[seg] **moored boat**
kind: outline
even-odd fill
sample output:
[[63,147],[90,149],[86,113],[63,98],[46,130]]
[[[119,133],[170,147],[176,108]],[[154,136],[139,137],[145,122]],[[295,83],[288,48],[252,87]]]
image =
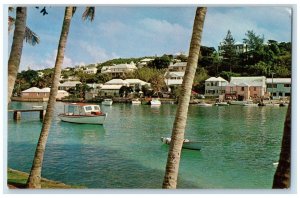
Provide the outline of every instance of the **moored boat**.
[[155,105],[156,106],[161,105],[161,101],[157,98],[153,98],[150,102],[151,105]]
[[218,106],[228,106],[230,105],[226,102],[216,102],[215,105]]
[[58,115],[61,120],[67,122],[85,124],[98,124],[102,125],[104,122],[107,116],[107,114],[102,112],[99,105],[92,104],[76,103],[73,103],[65,105],[64,109],[64,113],[62,113]]
[[198,106],[205,107],[209,107],[213,106],[213,104],[205,103],[206,102],[201,102],[196,105]]
[[132,102],[133,105],[140,105],[141,103],[142,102],[138,99],[133,99]]
[[111,99],[105,99],[102,101],[102,105],[111,106],[113,102],[113,100]]
[[[201,150],[200,142],[195,141],[191,141],[187,139],[184,139],[183,143],[182,148],[186,149],[195,150]],[[161,141],[165,144],[169,145],[171,141],[171,138],[169,137],[161,137]]]

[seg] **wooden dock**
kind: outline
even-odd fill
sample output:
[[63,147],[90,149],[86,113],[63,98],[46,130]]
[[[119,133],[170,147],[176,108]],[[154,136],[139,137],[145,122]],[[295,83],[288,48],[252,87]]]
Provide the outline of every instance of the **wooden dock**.
[[9,112],[13,112],[13,116],[14,120],[21,120],[21,113],[24,112],[39,112],[39,116],[41,120],[43,120],[45,116],[46,112],[46,110],[44,109],[20,109],[18,110],[8,110]]

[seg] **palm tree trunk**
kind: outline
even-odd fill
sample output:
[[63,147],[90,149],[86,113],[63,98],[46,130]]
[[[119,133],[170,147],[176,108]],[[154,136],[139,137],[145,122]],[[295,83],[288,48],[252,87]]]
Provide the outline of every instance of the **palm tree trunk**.
[[15,82],[19,68],[22,52],[23,45],[23,41],[25,36],[26,21],[27,15],[27,8],[25,7],[17,7],[16,12],[16,16],[15,27],[12,45],[10,54],[8,62],[8,103],[10,103],[12,94],[14,88]]
[[274,175],[273,184],[272,188],[274,189],[278,189],[289,188],[290,186],[290,181],[291,173],[290,175],[291,163],[291,101],[290,101],[287,112],[284,126],[284,130],[283,135],[281,149],[280,157],[278,166]]
[[63,62],[65,49],[69,30],[70,25],[72,16],[72,12],[73,8],[71,7],[66,7],[65,12],[63,24],[60,38],[59,42],[58,49],[55,66],[54,73],[52,81],[52,85],[48,102],[46,114],[44,119],[42,128],[41,132],[36,149],[36,150],[31,170],[29,177],[27,181],[27,188],[41,188],[41,177],[42,165],[45,149],[53,115],[57,92],[58,90],[59,79],[61,74],[61,67]]
[[195,74],[197,66],[200,49],[200,46],[205,16],[207,8],[205,7],[197,8],[195,17],[194,22],[193,31],[190,45],[189,56],[187,61],[187,65],[181,89],[181,93],[179,98],[179,102],[174,122],[169,151],[164,179],[162,188],[175,189],[177,184],[177,180],[181,151],[183,142],[188,110],[193,81]]

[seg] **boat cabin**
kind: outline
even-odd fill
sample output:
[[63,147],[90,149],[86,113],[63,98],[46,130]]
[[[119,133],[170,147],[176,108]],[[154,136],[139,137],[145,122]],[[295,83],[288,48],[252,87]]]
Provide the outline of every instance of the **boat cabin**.
[[93,105],[83,104],[79,104],[75,103],[77,104],[70,104],[65,106],[64,110],[65,114],[70,115],[81,115],[92,114],[97,115],[101,114],[101,111],[99,105]]

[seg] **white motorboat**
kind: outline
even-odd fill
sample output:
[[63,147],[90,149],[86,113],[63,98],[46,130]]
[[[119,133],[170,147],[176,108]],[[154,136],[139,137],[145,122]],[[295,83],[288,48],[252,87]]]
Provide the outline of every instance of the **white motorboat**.
[[256,103],[244,103],[243,106],[256,107],[258,107],[258,104]]
[[150,102],[151,105],[156,106],[161,105],[161,101],[157,98],[153,98]]
[[107,114],[102,112],[99,105],[90,104],[78,103],[72,103],[64,106],[64,113],[62,113],[58,115],[61,120],[67,122],[85,124],[98,124],[102,125],[104,122],[107,116]]
[[142,102],[138,99],[133,99],[132,101],[132,105],[140,105],[141,103]]
[[226,102],[216,102],[215,105],[218,106],[228,106],[230,105]]
[[[193,141],[187,140],[189,139],[184,139],[183,143],[182,148],[186,149],[195,150],[201,150],[200,142]],[[169,145],[171,141],[171,138],[169,137],[161,137],[161,141],[165,144]]]
[[102,105],[111,106],[113,102],[113,100],[111,99],[105,99],[102,101]]
[[246,104],[253,104],[253,101],[251,100],[237,101],[233,100],[229,102],[231,106],[232,105],[242,105],[242,106]]
[[204,102],[201,102],[196,105],[198,106],[205,107],[209,107],[213,106],[213,104],[209,104]]

